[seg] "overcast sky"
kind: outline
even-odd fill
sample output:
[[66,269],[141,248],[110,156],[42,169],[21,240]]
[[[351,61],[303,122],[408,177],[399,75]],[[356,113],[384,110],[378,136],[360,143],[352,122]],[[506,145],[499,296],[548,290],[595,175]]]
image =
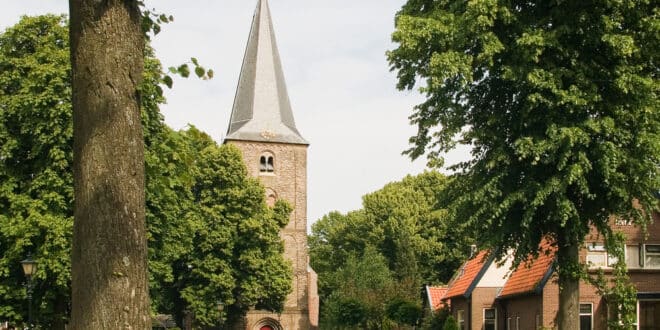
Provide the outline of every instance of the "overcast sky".
[[[407,119],[414,105],[422,101],[417,92],[397,92],[395,74],[390,72],[384,53],[395,46],[389,41],[395,14],[405,0],[269,0],[271,13],[288,89],[298,130],[310,143],[308,163],[308,225],[332,210],[344,212],[361,207],[361,196],[409,174],[417,174],[424,170],[424,160],[412,162],[400,153],[407,148],[407,139],[416,132]],[[191,123],[221,142],[226,131],[256,0],[147,0],[149,7],[174,16],[175,21],[165,26],[153,43],[158,57],[166,67],[188,61],[192,55],[203,65],[215,70],[215,78],[209,81],[194,79],[175,79],[174,89],[166,91],[168,103],[161,108],[168,125],[181,130]],[[0,31],[16,23],[22,14],[68,13],[66,0],[0,0]],[[448,155],[448,164],[468,156],[464,149]]]

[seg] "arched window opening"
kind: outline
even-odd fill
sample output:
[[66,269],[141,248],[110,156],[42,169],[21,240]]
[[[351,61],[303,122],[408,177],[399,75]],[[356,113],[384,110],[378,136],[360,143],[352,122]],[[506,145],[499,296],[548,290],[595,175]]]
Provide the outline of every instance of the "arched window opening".
[[262,330],[274,330],[273,327],[270,326],[270,325],[267,325],[263,326],[259,329]]
[[270,157],[268,157],[267,162],[267,168],[266,166],[267,172],[274,172],[274,161],[272,156]]
[[259,168],[259,172],[262,173],[273,173],[274,171],[274,156],[272,152],[268,151],[264,151],[260,157]]

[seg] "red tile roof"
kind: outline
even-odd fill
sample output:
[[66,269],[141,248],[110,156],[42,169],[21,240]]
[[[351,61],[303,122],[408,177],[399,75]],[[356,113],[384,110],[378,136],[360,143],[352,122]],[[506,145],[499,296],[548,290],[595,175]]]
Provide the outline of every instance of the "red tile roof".
[[499,297],[506,297],[534,292],[542,281],[547,280],[546,276],[549,272],[554,261],[556,248],[552,247],[550,243],[544,240],[541,244],[538,258],[534,260],[530,256],[527,262],[520,264],[516,270],[511,275],[500,293]]
[[446,305],[442,300],[447,292],[448,288],[447,286],[434,287],[432,286],[427,286],[428,297],[430,305],[433,310],[437,310],[442,308]]
[[487,251],[481,251],[474,257],[466,262],[452,282],[449,284],[449,288],[443,299],[466,295],[468,291],[479,275],[484,267],[488,267],[492,260],[492,258],[487,258]]

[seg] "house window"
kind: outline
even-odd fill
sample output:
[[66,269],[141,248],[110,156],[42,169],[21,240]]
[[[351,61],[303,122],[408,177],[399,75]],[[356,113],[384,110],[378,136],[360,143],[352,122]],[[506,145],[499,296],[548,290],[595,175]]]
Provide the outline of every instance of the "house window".
[[457,322],[460,330],[465,330],[465,319],[464,310],[458,310],[457,313]]
[[509,317],[507,319],[506,329],[508,330],[512,330],[511,325],[512,319],[513,318]]
[[518,317],[520,316],[516,317],[516,321],[515,328],[516,330],[520,330],[520,317]]
[[617,262],[617,258],[613,256],[609,256],[603,244],[601,243],[587,243],[587,250],[586,261],[590,268],[599,268],[610,267]]
[[639,245],[626,245],[625,255],[626,261],[626,265],[628,269],[640,268],[643,261],[640,260],[640,254],[641,246]]
[[638,268],[643,268],[656,269],[660,268],[660,244],[642,244],[638,245],[626,245],[626,263],[627,267],[631,269]]
[[638,329],[643,330],[649,330],[660,329],[660,300],[650,301],[640,300],[638,303]]
[[655,245],[645,244],[644,247],[644,261],[643,268],[660,268],[660,245]]
[[271,155],[262,155],[260,158],[260,166],[259,168],[261,173],[270,173],[274,172],[274,157]]
[[585,303],[579,305],[580,330],[592,330],[593,328],[593,307],[591,303]]
[[496,323],[497,325],[496,309],[492,308],[487,308],[489,309],[484,309],[484,325],[483,329],[486,330],[496,330],[497,328]]

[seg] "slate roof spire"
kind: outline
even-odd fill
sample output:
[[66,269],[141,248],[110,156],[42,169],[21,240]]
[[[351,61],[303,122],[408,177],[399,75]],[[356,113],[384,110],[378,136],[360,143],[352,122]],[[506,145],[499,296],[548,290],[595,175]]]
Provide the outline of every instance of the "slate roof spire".
[[239,140],[301,144],[309,143],[301,136],[296,127],[287,91],[267,0],[258,0],[244,57],[227,134],[226,140]]

